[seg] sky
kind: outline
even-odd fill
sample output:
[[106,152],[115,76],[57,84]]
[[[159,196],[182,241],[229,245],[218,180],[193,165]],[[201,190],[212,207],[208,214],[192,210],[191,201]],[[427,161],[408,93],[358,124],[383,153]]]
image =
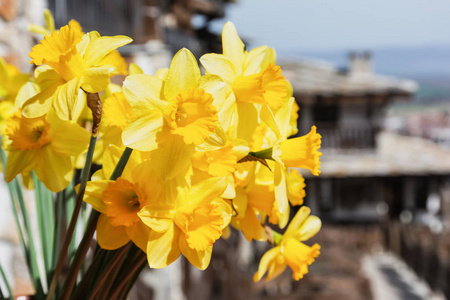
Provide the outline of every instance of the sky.
[[443,45],[450,45],[450,2],[446,0],[301,0],[239,0],[234,4],[230,4],[227,11],[226,19],[215,22],[213,28],[220,32],[221,28],[226,20],[232,21],[236,26],[239,34],[249,42],[251,47],[262,45],[269,45],[280,51],[331,51],[349,49],[361,50],[388,47],[409,47]]

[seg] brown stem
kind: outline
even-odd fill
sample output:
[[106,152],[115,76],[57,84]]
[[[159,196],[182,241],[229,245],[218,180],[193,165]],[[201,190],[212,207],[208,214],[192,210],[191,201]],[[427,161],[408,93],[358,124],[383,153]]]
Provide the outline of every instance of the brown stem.
[[132,267],[126,274],[123,278],[121,278],[117,285],[113,288],[115,289],[113,293],[109,295],[107,299],[117,299],[117,298],[120,294],[122,289],[127,286],[129,280],[130,280],[137,274],[135,274],[142,266],[146,261],[147,258],[145,254],[141,253],[139,255],[133,263],[131,263]]
[[58,262],[55,269],[52,279],[48,294],[46,299],[49,300],[53,299],[53,296],[55,292],[60,274],[68,253],[68,249],[71,242],[73,236],[82,204],[82,199],[83,199],[87,183],[89,177],[92,160],[96,142],[96,136],[92,134],[87,155],[86,156],[86,163],[84,168],[82,172],[80,185],[70,223],[66,233],[62,247],[59,255]]
[[[100,215],[101,214],[93,209],[85,232],[72,262],[62,290],[63,292],[60,299],[67,300],[70,298],[72,290],[76,282],[78,272],[82,265],[85,257],[88,250],[95,231],[97,222]],[[51,300],[48,297],[47,300]]]
[[112,262],[108,262],[107,267],[103,270],[103,274],[101,276],[100,280],[95,283],[95,287],[91,293],[90,297],[87,299],[91,300],[95,299],[96,295],[102,290],[109,290],[109,287],[105,288],[104,283],[108,278],[112,285],[113,280],[119,270],[118,266],[122,264],[131,245],[131,242],[121,248],[113,255]]

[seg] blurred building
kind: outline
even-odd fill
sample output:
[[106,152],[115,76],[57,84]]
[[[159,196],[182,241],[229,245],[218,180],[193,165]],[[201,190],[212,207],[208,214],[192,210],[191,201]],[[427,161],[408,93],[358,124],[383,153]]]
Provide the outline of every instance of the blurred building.
[[[300,106],[299,117],[299,135],[307,134],[312,124],[316,125],[322,137],[321,175],[315,178],[305,171],[307,192],[306,203],[325,223],[348,224],[349,228],[376,228],[383,231],[382,244],[407,262],[410,267],[434,289],[441,292],[450,300],[450,289],[446,283],[450,278],[450,240],[447,236],[450,230],[450,150],[423,136],[407,136],[392,132],[383,131],[387,106],[398,100],[409,101],[419,87],[414,81],[371,73],[370,53],[351,53],[347,69],[341,69],[324,62],[303,61],[286,63],[283,67],[283,73],[292,83],[295,97]],[[430,117],[430,122],[440,122],[440,118]],[[367,239],[368,234],[360,234],[361,240]]]

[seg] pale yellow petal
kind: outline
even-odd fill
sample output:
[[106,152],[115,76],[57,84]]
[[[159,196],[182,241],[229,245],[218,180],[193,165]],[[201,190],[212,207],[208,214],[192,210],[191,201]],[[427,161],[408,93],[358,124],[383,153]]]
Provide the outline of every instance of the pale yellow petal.
[[17,174],[29,172],[34,169],[39,162],[39,158],[37,155],[38,150],[31,149],[33,150],[25,150],[9,151],[8,154],[5,172],[5,180],[9,183]]
[[50,10],[49,9],[45,9],[43,14],[44,16],[44,20],[46,28],[50,31],[50,32],[55,31],[55,24],[53,16]]
[[192,206],[197,207],[210,203],[212,199],[220,196],[225,190],[228,184],[226,177],[213,177],[202,181],[191,187],[189,194],[189,199]]
[[121,247],[130,241],[130,239],[127,235],[124,226],[112,226],[107,215],[101,214],[98,221],[97,226],[97,240],[101,248],[108,250],[113,250],[117,249]]
[[163,81],[153,76],[145,74],[128,75],[123,84],[123,91],[126,98],[132,107],[134,112],[139,116],[148,113],[149,110],[157,110],[164,111],[169,103],[165,101],[160,100],[161,92]]
[[[14,105],[16,110],[22,107],[25,102],[37,94],[41,92],[41,87],[37,84],[33,82],[30,81],[23,85],[18,92],[17,96],[16,97]],[[51,100],[48,100],[50,106],[51,108]]]
[[168,180],[173,178],[179,174],[186,171],[190,167],[191,163],[190,158],[194,151],[194,146],[185,144],[182,136],[174,135],[170,135],[167,140],[163,143],[159,145],[157,149],[152,152],[152,158],[153,166],[159,177],[164,180]]
[[199,67],[195,58],[191,52],[187,49],[183,48],[176,53],[172,60],[167,76],[164,87],[164,95],[166,100],[170,100],[175,99],[176,96],[183,91],[187,91],[198,87],[199,81],[201,76]]
[[83,57],[86,63],[87,67],[93,66],[99,62],[108,54],[113,50],[117,48],[132,42],[131,38],[124,36],[103,36],[105,37],[100,37],[90,42],[85,49]]
[[284,167],[280,162],[276,161],[275,160],[274,181],[274,185],[275,197],[276,201],[279,211],[279,213],[285,213],[288,208],[289,203],[288,198],[288,193],[286,179],[287,176],[286,171]]
[[266,252],[261,259],[259,264],[258,271],[255,273],[253,278],[255,282],[260,280],[264,275],[270,266],[275,263],[276,258],[280,253],[280,247],[274,247]]
[[303,224],[298,230],[296,234],[296,237],[301,241],[305,241],[309,239],[316,234],[317,234],[321,227],[321,220],[316,216],[309,216]]
[[160,233],[166,232],[173,224],[173,218],[176,211],[173,207],[167,206],[154,205],[150,205],[141,209],[138,214],[140,218],[145,225],[149,227],[153,230]]
[[34,170],[37,176],[44,185],[50,190],[54,192],[58,192],[62,190],[68,186],[72,179],[73,175],[73,166],[71,158],[68,156],[58,155],[52,151],[51,147],[47,146],[40,149],[39,154],[40,158],[41,158],[39,163]]
[[85,103],[80,103],[79,92],[81,95],[80,85],[81,81],[76,78],[58,87],[56,91],[53,96],[53,107],[60,118],[64,120],[73,120],[81,109],[81,106]]
[[47,113],[51,109],[52,105],[52,99],[57,90],[61,89],[60,88],[65,82],[61,79],[51,85],[37,94],[25,101],[23,101],[22,110],[25,117],[29,118],[33,118],[41,116]]
[[69,156],[73,156],[78,155],[88,150],[87,149],[90,138],[90,134],[86,130],[75,123],[70,122],[59,119],[54,111],[50,111],[47,115],[47,119],[50,123],[53,130],[53,134],[52,139],[51,146],[53,150],[56,153]]
[[81,88],[85,91],[89,93],[95,93],[103,91],[108,87],[110,80],[110,69],[102,67],[97,67],[95,68],[87,68],[83,73],[81,77]]
[[226,56],[218,54],[212,53],[203,55],[200,59],[200,61],[206,70],[207,74],[213,74],[218,76],[222,78],[228,85],[232,85],[233,82],[236,76],[236,72],[234,68],[233,64]]
[[222,35],[222,39],[223,53],[233,64],[238,75],[242,74],[242,68],[244,61],[245,45],[239,37],[237,33],[236,29],[233,23],[227,22],[223,28]]
[[283,236],[283,239],[294,238],[296,237],[299,230],[309,215],[311,211],[309,207],[303,206],[302,206],[291,221],[286,231]]
[[267,51],[267,46],[261,46],[256,48],[255,48],[248,52],[245,58],[243,73],[244,76],[246,76],[254,74],[259,73],[263,70],[261,66]]
[[159,146],[156,141],[157,137],[157,134],[161,129],[163,125],[163,116],[161,111],[155,110],[151,110],[148,114],[141,117],[137,118],[130,122],[124,130],[122,134],[122,140],[124,145],[129,147],[135,149],[142,151],[149,151],[154,149]]
[[266,123],[269,127],[276,135],[278,138],[280,135],[280,133],[278,125],[275,119],[274,115],[272,111],[267,105],[263,105],[260,112],[261,120]]
[[129,74],[131,75],[140,74],[144,74],[143,70],[136,64],[134,63],[130,63],[129,66]]
[[[108,185],[111,181],[109,180],[99,180],[95,181],[88,181],[86,187],[85,194],[83,200],[84,201],[89,204],[96,210],[102,213],[102,214],[106,213],[106,208],[107,208],[105,204],[102,200],[102,193],[104,192]],[[78,187],[77,185],[76,190],[78,193],[79,185]]]

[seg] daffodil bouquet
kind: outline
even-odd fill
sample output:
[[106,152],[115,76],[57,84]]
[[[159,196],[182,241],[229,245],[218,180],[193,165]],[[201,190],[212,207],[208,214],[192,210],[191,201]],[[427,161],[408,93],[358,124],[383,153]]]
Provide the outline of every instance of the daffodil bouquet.
[[[289,223],[291,207],[303,205],[305,181],[297,168],[307,169],[314,175],[319,175],[321,138],[314,125],[308,135],[287,139],[297,133],[297,105],[292,95],[292,88],[277,65],[275,51],[265,45],[247,52],[232,23],[226,23],[222,31],[223,54],[206,54],[199,59],[207,74],[202,75],[196,59],[188,49],[182,49],[175,54],[168,69],[162,69],[153,75],[144,74],[136,64],[127,65],[116,49],[133,41],[125,36],[101,36],[95,30],[86,34],[75,20],[55,31],[51,15],[46,11],[46,27],[31,27],[45,36],[30,52],[31,63],[37,66],[31,79],[1,60],[2,98],[2,128],[2,160],[23,248],[37,299],[124,299],[143,268],[165,268],[183,255],[192,265],[202,270],[208,267],[215,241],[229,236],[232,228],[241,232],[248,241],[256,240],[270,243],[273,247],[263,257],[253,280],[258,281],[268,272],[266,280],[274,278],[290,267],[296,281],[308,272],[308,267],[319,254],[319,244],[309,246],[303,243],[319,231],[322,222],[304,205]],[[35,242],[22,189],[31,187],[35,190],[40,243]],[[121,86],[111,83],[110,78],[117,74],[128,75]],[[13,294],[2,271],[8,291],[1,291],[2,297]],[[83,232],[81,241],[76,239],[75,230]],[[36,254],[39,245],[42,249],[42,257]],[[98,246],[91,248],[94,235]],[[42,259],[45,271],[38,270]],[[100,167],[93,173],[92,164]]]

